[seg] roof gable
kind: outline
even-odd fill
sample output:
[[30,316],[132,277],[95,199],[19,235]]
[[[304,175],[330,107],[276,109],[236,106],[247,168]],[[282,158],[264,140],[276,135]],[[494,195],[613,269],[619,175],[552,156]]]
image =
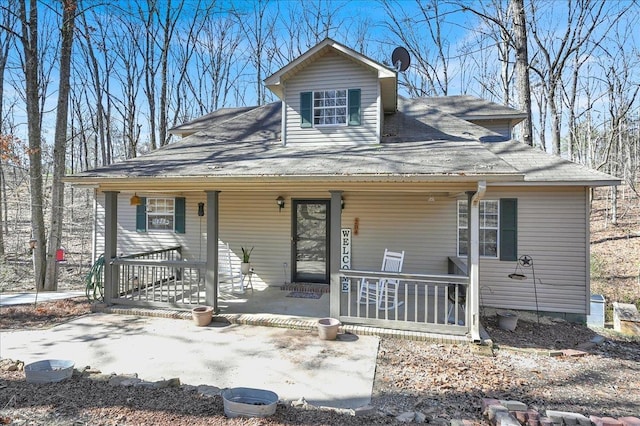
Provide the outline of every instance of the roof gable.
[[365,56],[329,38],[326,38],[303,54],[264,80],[265,85],[268,88],[281,99],[284,99],[284,83],[302,70],[312,65],[319,58],[331,51],[368,69],[376,74],[380,85],[381,95],[383,107],[385,112],[391,112],[395,111],[397,98],[397,75],[396,71]]

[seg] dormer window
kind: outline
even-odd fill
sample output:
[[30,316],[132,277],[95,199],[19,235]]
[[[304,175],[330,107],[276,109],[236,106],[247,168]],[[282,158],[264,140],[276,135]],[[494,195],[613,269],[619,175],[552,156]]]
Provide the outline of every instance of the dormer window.
[[313,95],[314,97],[314,126],[333,125],[346,125],[347,121],[347,90],[326,90],[324,91],[315,91]]
[[320,90],[312,92],[302,92],[300,95],[301,127],[305,128],[314,127],[339,126],[347,126],[360,125],[360,89],[334,89],[330,90]]

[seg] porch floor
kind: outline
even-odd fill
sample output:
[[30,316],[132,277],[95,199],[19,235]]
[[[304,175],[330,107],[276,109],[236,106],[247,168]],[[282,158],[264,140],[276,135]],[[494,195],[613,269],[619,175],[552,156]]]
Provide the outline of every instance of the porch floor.
[[[243,293],[231,292],[229,288],[221,285],[219,297],[219,313],[214,316],[214,321],[236,324],[277,327],[313,331],[317,331],[318,320],[329,316],[329,293],[322,293],[319,299],[312,299],[287,297],[291,291],[283,290],[278,287],[256,287],[253,292],[249,289]],[[469,343],[467,337],[412,331],[403,331],[360,325],[345,324],[340,327],[340,332],[358,335],[372,335],[420,341],[431,341],[441,343]],[[192,320],[190,310],[166,308],[148,308],[118,305],[107,306],[102,304],[92,306],[95,312],[100,312]]]

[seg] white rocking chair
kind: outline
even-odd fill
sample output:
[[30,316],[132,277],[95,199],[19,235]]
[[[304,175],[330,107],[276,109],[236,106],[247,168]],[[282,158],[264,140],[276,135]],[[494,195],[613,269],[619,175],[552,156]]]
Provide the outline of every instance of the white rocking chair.
[[[395,279],[385,278],[381,279],[374,283],[369,282],[365,277],[360,282],[359,303],[377,304],[379,309],[392,309],[403,304],[403,302],[397,302],[397,296],[399,284],[399,280]],[[404,251],[400,252],[392,252],[385,248],[382,264],[381,271],[386,272],[401,272],[404,258]]]
[[218,282],[226,282],[230,281],[231,285],[231,292],[237,292],[236,287],[239,287],[239,291],[243,291],[243,276],[241,272],[239,263],[233,261],[233,252],[231,251],[229,243],[224,243],[219,240],[218,251],[219,249],[218,257],[219,261],[218,262]]

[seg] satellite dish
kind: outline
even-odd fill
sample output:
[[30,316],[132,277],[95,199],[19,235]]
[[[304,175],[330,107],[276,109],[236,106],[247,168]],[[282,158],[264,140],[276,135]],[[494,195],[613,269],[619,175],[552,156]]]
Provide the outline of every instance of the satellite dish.
[[393,66],[395,67],[397,71],[404,71],[409,68],[410,62],[410,56],[408,51],[403,47],[396,47],[392,53],[392,58],[391,56]]

